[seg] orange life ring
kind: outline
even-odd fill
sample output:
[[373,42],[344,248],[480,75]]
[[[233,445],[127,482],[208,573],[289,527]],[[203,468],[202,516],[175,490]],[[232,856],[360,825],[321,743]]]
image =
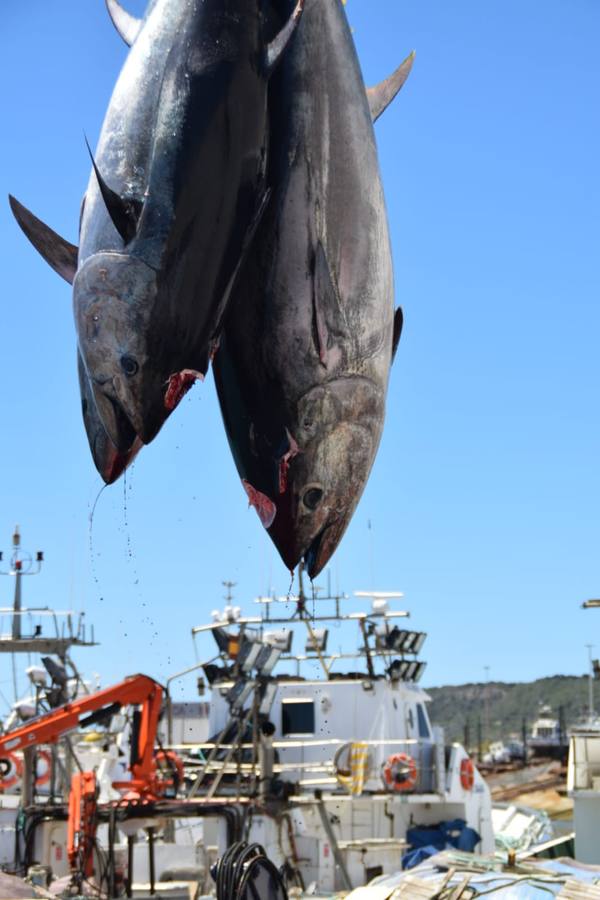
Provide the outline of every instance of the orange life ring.
[[172,780],[167,780],[167,784],[173,784],[176,790],[184,779],[184,767],[183,762],[179,756],[172,750],[159,750],[155,756],[157,768],[160,772],[166,774],[170,773],[175,776]]
[[[37,751],[36,768],[36,773],[35,786],[39,787],[49,782],[51,774],[52,764],[52,758],[50,753],[46,750],[42,750]],[[45,763],[45,767],[41,774],[37,774],[38,770],[38,764],[41,760]]]
[[383,767],[383,779],[386,787],[390,790],[396,792],[402,792],[412,790],[417,783],[418,773],[417,765],[414,759],[406,753],[397,753],[389,756]]
[[461,760],[460,767],[460,780],[462,788],[467,791],[471,791],[473,789],[475,778],[475,768],[473,762],[469,757],[466,757]]
[[[23,767],[21,758],[12,753],[8,752],[4,756],[0,757],[0,791],[8,790],[19,782],[22,776]],[[6,773],[3,771],[6,767]]]

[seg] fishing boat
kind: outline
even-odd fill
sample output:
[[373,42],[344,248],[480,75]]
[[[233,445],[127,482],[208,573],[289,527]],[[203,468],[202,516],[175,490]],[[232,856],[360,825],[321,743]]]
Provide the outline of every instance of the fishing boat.
[[[494,850],[489,790],[464,748],[458,743],[446,744],[442,730],[431,723],[427,710],[429,696],[419,683],[426,665],[419,656],[427,635],[408,627],[409,612],[391,607],[403,595],[396,592],[357,591],[354,597],[303,593],[301,572],[298,595],[257,597],[258,614],[247,616],[231,604],[213,614],[213,621],[193,628],[194,640],[213,643],[208,660],[201,665],[211,692],[209,727],[212,738],[197,747],[197,765],[186,764],[188,796],[235,810],[241,836],[261,844],[270,859],[286,871],[288,884],[319,891],[351,890],[376,876],[398,870],[406,854],[428,843],[490,853]],[[204,844],[221,856],[232,841],[231,825],[221,816],[204,821]],[[331,647],[334,633],[348,649]],[[369,604],[367,611],[353,609],[356,600]],[[185,746],[172,748],[185,754]]]

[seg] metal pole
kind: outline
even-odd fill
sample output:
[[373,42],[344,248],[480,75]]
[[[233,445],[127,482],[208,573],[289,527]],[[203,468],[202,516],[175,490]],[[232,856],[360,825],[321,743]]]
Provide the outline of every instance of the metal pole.
[[586,644],[588,651],[589,666],[588,675],[588,703],[589,717],[591,721],[594,714],[593,685],[593,675],[592,650],[594,645],[590,644]]
[[133,893],[133,879],[134,855],[135,835],[132,834],[127,836],[128,856],[128,873],[126,887],[126,894],[128,898],[131,898]]
[[322,796],[321,791],[317,790],[315,794],[316,801],[322,824],[328,840],[332,849],[335,861],[340,871],[344,885],[347,890],[352,890],[352,884],[331,823]]
[[148,836],[149,858],[150,893],[151,895],[155,895],[155,868],[154,845],[154,835],[155,829],[151,827],[147,829]]

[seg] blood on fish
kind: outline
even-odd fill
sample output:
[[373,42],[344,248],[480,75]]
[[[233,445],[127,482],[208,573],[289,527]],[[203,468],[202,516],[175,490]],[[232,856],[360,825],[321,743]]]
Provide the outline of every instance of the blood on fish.
[[284,455],[279,459],[279,493],[282,494],[287,490],[287,479],[290,462],[295,456],[302,452],[294,438],[286,427],[286,433],[288,440],[288,448]]
[[170,411],[174,410],[181,400],[190,389],[196,380],[204,381],[204,375],[196,370],[190,369],[184,369],[179,372],[172,374],[169,379],[167,388],[164,399],[164,405],[166,409]]
[[276,515],[277,508],[274,502],[266,495],[256,489],[246,480],[242,478],[242,484],[247,494],[250,506],[254,507],[258,515],[263,526],[267,529],[272,525]]

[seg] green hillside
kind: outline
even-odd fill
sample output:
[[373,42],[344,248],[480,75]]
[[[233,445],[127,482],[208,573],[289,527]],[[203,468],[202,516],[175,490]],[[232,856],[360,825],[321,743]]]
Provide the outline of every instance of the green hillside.
[[510,683],[494,682],[432,688],[426,690],[433,700],[429,705],[429,714],[433,723],[444,727],[447,740],[464,741],[465,728],[468,724],[471,745],[477,744],[480,727],[483,741],[503,739],[513,735],[521,738],[524,719],[529,732],[533,721],[537,718],[541,704],[548,704],[558,718],[561,707],[566,729],[587,712],[588,684],[587,676],[562,676],[558,675],[526,683]]

